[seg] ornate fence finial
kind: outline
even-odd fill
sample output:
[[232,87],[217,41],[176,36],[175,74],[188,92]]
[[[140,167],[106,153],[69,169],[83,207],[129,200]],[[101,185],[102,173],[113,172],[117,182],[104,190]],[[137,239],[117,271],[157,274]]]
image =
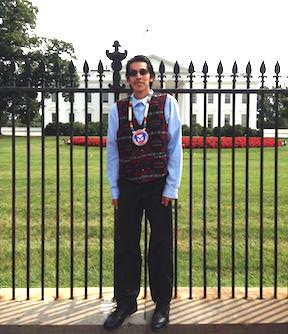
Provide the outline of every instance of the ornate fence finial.
[[217,74],[219,74],[215,77],[218,77],[218,85],[219,85],[218,87],[220,88],[223,76],[223,66],[221,61],[220,61],[217,68]]
[[125,88],[125,84],[120,85],[121,77],[120,72],[122,68],[122,64],[121,61],[125,59],[127,56],[127,51],[126,49],[124,53],[119,52],[119,47],[121,46],[118,41],[115,41],[113,45],[114,49],[115,49],[113,53],[110,53],[109,50],[106,50],[106,54],[109,59],[113,61],[112,62],[111,66],[113,70],[113,84],[109,84],[109,88],[116,89]]
[[160,82],[161,88],[164,88],[164,77],[166,77],[165,73],[164,75],[165,71],[165,66],[163,60],[161,60],[161,62],[159,66],[159,71],[160,75],[157,77],[160,77]]
[[205,60],[202,71],[203,75],[204,88],[207,88],[207,78],[209,77],[208,72],[208,65],[206,61]]
[[28,58],[25,60],[24,69],[24,74],[25,80],[29,83],[31,83],[32,75],[32,67],[30,62]]
[[16,77],[18,70],[18,64],[16,63],[14,58],[12,58],[10,62],[10,65],[9,70],[11,78],[11,83],[12,81],[13,86],[16,86]]
[[56,83],[59,83],[61,75],[61,71],[59,62],[60,61],[56,60],[53,65],[54,76]]
[[280,72],[280,66],[278,60],[275,66],[275,73],[278,75]]
[[207,75],[208,73],[208,66],[206,60],[205,63],[204,63],[202,71],[204,75]]
[[100,60],[98,65],[98,69],[97,70],[100,76],[102,76],[104,72],[104,69],[102,61]]
[[83,67],[83,70],[84,76],[88,76],[89,74],[90,69],[89,68],[88,62],[85,60]]
[[190,75],[193,75],[194,71],[195,73],[193,62],[191,61],[189,66],[188,71]]
[[252,69],[250,61],[249,61],[246,67],[246,76],[249,80],[251,76]]
[[261,88],[264,88],[265,80],[265,78],[268,76],[265,76],[266,71],[266,67],[264,61],[263,61],[260,68],[261,77],[260,75],[261,79]]
[[[70,79],[70,87],[74,87],[75,82],[76,68],[72,60],[71,60],[68,66],[69,75]],[[74,94],[75,93],[71,92],[69,94],[69,101],[70,103],[74,103]],[[70,122],[70,123],[74,121],[72,116]]]
[[223,66],[221,60],[218,65],[217,70],[218,76],[222,76],[223,72]]
[[194,73],[195,71],[194,66],[191,60],[188,70],[189,74],[187,77],[189,78],[190,86],[191,90],[193,86],[193,78],[195,77]]
[[12,75],[14,75],[16,72],[16,63],[14,59],[15,58],[12,58],[10,64],[10,68],[9,68]]
[[278,61],[277,60],[275,67],[275,74],[277,75],[273,76],[275,78],[276,88],[280,87],[279,86],[279,81],[280,75],[279,77],[280,70],[280,66]]
[[46,70],[46,67],[43,59],[40,59],[39,66],[38,65],[39,72],[41,79],[44,78]]
[[180,77],[181,77],[179,73],[180,73],[180,67],[177,61],[176,62],[174,66],[173,73],[174,71],[175,84],[175,88],[178,88],[178,82]]
[[46,77],[46,67],[43,59],[40,59],[40,61],[38,67],[39,78],[39,82],[42,88],[43,86],[44,88]]
[[74,77],[74,76],[76,72],[76,68],[72,60],[71,60],[68,66],[70,77]]
[[233,89],[237,88],[236,87],[236,82],[238,75],[237,76],[238,70],[238,66],[236,61],[235,61],[232,68],[232,73],[231,77],[234,79],[232,79]]
[[262,74],[264,74],[266,71],[266,67],[264,61],[261,63],[260,72]]
[[238,67],[236,61],[235,61],[233,65],[232,70],[233,76],[236,76],[238,71]]

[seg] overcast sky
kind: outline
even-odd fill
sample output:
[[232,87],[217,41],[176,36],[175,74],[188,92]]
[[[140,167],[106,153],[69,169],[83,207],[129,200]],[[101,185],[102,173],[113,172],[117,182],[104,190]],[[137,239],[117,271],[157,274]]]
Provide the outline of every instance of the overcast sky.
[[287,15],[288,5],[287,0],[233,0],[177,0],[156,0],[152,1],[118,0],[31,0],[39,9],[36,31],[38,35],[57,38],[73,43],[78,60],[76,63],[79,70],[86,58],[91,68],[96,68],[100,59],[106,64],[111,64],[104,53],[106,49],[113,50],[112,45],[115,40],[119,41],[122,46],[121,50],[127,49],[129,58],[136,54],[155,54],[163,58],[174,62],[178,61],[180,65],[187,66],[192,60],[197,71],[201,71],[204,61],[208,61],[209,71],[216,73],[217,64],[222,60],[224,72],[230,72],[233,64],[236,59],[240,73],[244,71],[249,60],[252,65],[252,75],[258,76],[261,63],[264,59],[268,71],[274,71],[276,60],[280,63],[282,75],[287,77],[288,71]]

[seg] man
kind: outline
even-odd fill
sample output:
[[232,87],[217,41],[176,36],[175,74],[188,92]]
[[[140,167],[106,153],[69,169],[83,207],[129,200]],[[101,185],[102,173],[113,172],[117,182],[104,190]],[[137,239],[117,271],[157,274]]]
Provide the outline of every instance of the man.
[[170,95],[156,95],[151,88],[155,75],[151,62],[147,57],[140,55],[128,60],[126,68],[126,78],[132,90],[132,95],[114,104],[109,117],[107,145],[107,173],[111,187],[112,205],[117,208],[117,231],[115,255],[115,294],[117,305],[116,309],[107,319],[104,324],[105,329],[114,329],[121,325],[125,318],[137,311],[137,297],[140,290],[141,268],[141,254],[139,245],[143,210],[146,210],[151,230],[148,259],[151,296],[156,305],[151,324],[152,330],[157,331],[166,326],[169,321],[169,306],[172,295],[173,273],[172,240],[172,213],[171,200],[177,198],[182,168],[182,148],[181,125],[177,101]]

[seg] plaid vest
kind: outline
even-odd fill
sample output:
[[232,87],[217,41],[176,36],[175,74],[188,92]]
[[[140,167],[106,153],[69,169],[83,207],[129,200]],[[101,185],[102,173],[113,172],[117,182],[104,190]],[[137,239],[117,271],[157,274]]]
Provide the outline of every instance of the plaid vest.
[[[143,183],[152,182],[167,175],[167,164],[168,158],[167,154],[168,136],[168,125],[167,125],[164,113],[164,108],[167,95],[153,95],[153,96],[150,102],[147,120],[147,126],[146,130],[149,136],[148,142],[143,146],[136,146],[132,141],[132,133],[129,125],[128,116],[128,108],[129,98],[124,99],[117,102],[118,113],[119,117],[119,127],[117,135],[119,158],[119,173],[120,179],[125,179],[137,183]],[[133,125],[135,130],[144,127],[139,125],[132,112],[133,116]]]

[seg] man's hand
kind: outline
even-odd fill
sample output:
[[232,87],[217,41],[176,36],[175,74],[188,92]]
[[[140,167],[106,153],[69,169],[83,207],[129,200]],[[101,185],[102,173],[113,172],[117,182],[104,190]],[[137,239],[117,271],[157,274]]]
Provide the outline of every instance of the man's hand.
[[118,199],[112,199],[112,207],[113,205],[116,209],[118,206]]
[[162,199],[161,204],[162,204],[167,207],[169,204],[173,199],[168,197],[162,196]]

